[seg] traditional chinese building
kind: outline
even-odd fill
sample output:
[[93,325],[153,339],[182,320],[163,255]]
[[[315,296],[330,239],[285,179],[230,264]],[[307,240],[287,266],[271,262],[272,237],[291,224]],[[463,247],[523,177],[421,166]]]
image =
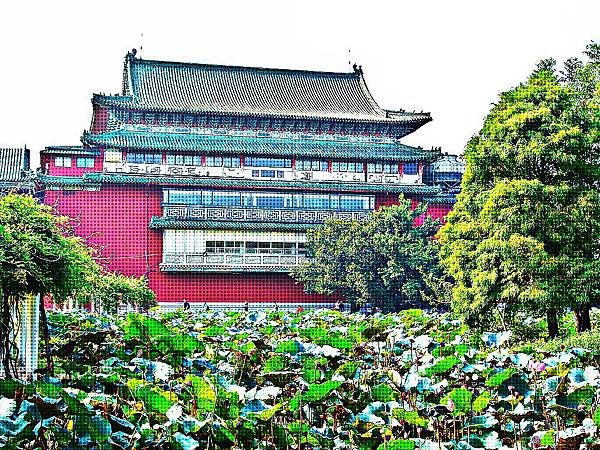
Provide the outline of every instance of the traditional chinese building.
[[[47,147],[41,154],[47,203],[57,204],[61,213],[79,218],[78,232],[101,246],[110,268],[125,274],[146,275],[160,302],[277,302],[331,303],[331,298],[304,293],[287,272],[306,258],[305,231],[332,216],[360,219],[377,207],[395,203],[401,193],[416,204],[441,190],[423,183],[424,169],[440,152],[404,145],[399,141],[431,120],[430,114],[381,109],[370,94],[360,67],[349,73],[340,73],[225,66],[144,60],[129,52],[125,60],[121,95],[93,95],[93,115],[90,129],[83,134],[81,147]],[[435,217],[443,217],[451,205],[433,201],[429,213]]]
[[25,147],[23,148],[0,148],[0,195],[10,192],[23,193],[33,193],[35,187],[33,173],[30,168],[30,150]]

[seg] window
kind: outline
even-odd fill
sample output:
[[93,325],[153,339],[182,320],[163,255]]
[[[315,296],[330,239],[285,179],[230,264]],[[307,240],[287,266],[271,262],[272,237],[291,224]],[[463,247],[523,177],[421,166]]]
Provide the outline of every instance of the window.
[[182,155],[166,154],[166,161],[168,165],[176,165],[197,166],[201,166],[202,164],[200,155]]
[[398,163],[394,162],[372,162],[367,164],[367,172],[372,173],[399,174],[399,167]]
[[367,172],[372,173],[383,173],[383,163],[379,162],[376,162],[372,163],[368,163],[367,168]]
[[244,242],[240,241],[206,241],[206,253],[210,254],[221,253],[243,253],[244,246]]
[[330,204],[329,197],[328,195],[317,195],[305,194],[303,201],[303,207],[307,209],[328,209]]
[[81,168],[93,168],[94,166],[94,158],[90,157],[78,157],[76,161],[76,167]]
[[387,174],[398,174],[398,164],[394,163],[384,163],[383,166],[383,172]]
[[122,162],[122,152],[119,150],[106,150],[104,154],[105,161],[108,162],[114,162],[118,163]]
[[191,205],[197,205],[221,207],[240,207],[270,209],[345,210],[372,210],[374,206],[374,196],[366,195],[354,195],[299,193],[267,192],[234,191],[190,190],[184,190],[166,189],[164,195],[165,203]]
[[168,195],[166,197],[166,202],[173,204],[179,204],[198,205],[202,204],[202,197],[201,193],[197,192],[176,191],[170,190],[172,191],[168,191]]
[[127,154],[126,161],[131,164],[162,164],[162,154],[158,153],[138,153],[128,152]]
[[240,158],[238,157],[224,157],[223,160],[223,165],[224,167],[235,168],[239,168],[241,164],[240,163]]
[[245,157],[245,166],[254,167],[259,167],[282,168],[291,168],[291,159],[275,158],[251,157]]
[[269,209],[279,209],[284,208],[284,199],[283,195],[272,194],[274,195],[256,195],[256,207],[260,208]]
[[241,206],[241,202],[240,193],[236,192],[213,192],[212,201],[212,206]]
[[417,175],[418,171],[418,167],[417,163],[404,163],[403,166],[403,174],[408,175]]
[[364,163],[359,162],[332,161],[332,171],[337,172],[350,172],[359,173],[364,172]]
[[281,254],[292,255],[299,254],[299,248],[301,247],[302,251],[304,251],[304,243],[288,242],[261,242],[247,241],[245,244],[245,252],[249,254]]
[[223,166],[223,159],[222,157],[208,156],[206,158],[206,166],[213,167],[219,167]]
[[60,157],[55,157],[54,162],[55,166],[58,167],[72,167],[72,162],[71,157],[67,157],[59,156]]
[[362,210],[369,209],[370,204],[369,197],[365,196],[346,196],[342,195],[340,198],[340,210]]
[[325,160],[312,160],[300,159],[296,161],[296,170],[307,171],[328,171],[328,162]]
[[263,177],[275,178],[275,172],[277,171],[271,170],[261,170],[260,172],[260,176]]

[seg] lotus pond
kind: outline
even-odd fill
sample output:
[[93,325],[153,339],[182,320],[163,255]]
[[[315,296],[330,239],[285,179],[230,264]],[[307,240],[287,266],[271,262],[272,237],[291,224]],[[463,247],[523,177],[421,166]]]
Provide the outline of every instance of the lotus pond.
[[0,447],[11,449],[349,449],[453,450],[525,448],[598,448],[600,419],[600,358],[597,349],[572,348],[555,354],[510,352],[510,333],[474,333],[449,315],[429,314],[417,309],[396,314],[368,316],[323,310],[299,313],[269,312],[215,312],[131,314],[123,318],[74,313],[50,313],[49,318],[54,369],[41,374],[38,381],[25,385],[13,379],[0,380]]

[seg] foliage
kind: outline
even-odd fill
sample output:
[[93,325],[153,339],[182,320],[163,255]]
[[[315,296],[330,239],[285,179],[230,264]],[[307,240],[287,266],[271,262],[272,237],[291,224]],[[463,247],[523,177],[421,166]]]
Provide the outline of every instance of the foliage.
[[81,239],[73,235],[73,229],[68,218],[56,215],[51,207],[39,204],[32,196],[10,194],[0,198],[0,357],[4,374],[13,373],[15,354],[13,340],[16,328],[11,320],[19,310],[19,302],[25,295],[50,293],[57,299],[65,298],[84,285],[86,280],[100,269],[93,259],[93,250],[85,245]]
[[[367,317],[324,310],[292,314],[280,312],[187,312],[179,311],[158,316],[131,314],[125,318],[75,313],[50,313],[52,351],[56,359],[56,378],[46,375],[29,386],[11,379],[0,382],[0,444],[8,448],[89,449],[135,448],[240,449],[304,448],[343,449],[437,448],[439,442],[446,448],[508,448],[549,441],[565,446],[599,441],[600,410],[596,396],[600,383],[597,357],[582,348],[542,355],[510,352],[504,333],[471,334],[464,324],[447,314],[428,314],[418,310]],[[324,342],[333,334],[352,343],[351,347],[335,348]]]
[[119,306],[124,305],[128,305],[145,310],[156,305],[156,297],[153,291],[149,287],[146,277],[127,276],[111,272],[100,272],[95,274],[88,281],[87,285],[77,293],[76,298],[77,303],[81,305],[92,303],[108,312],[116,312]]
[[67,217],[55,215],[53,209],[49,206],[39,204],[32,196],[10,194],[0,199],[0,286],[4,295],[20,296],[25,293],[50,293],[58,298],[65,298],[80,287],[89,274],[99,270],[93,260],[93,250],[85,245],[81,239],[73,235],[73,228]]
[[541,339],[532,341],[518,345],[516,349],[525,352],[540,352],[555,353],[570,348],[583,348],[598,354],[600,353],[600,330],[592,330],[565,337],[560,337],[549,340],[547,339]]
[[310,260],[297,268],[293,273],[294,278],[304,284],[306,291],[328,294],[339,292],[355,306],[370,303],[387,312],[422,304],[425,295],[431,296],[433,292],[426,280],[425,275],[439,274],[436,243],[432,238],[440,225],[429,218],[424,219],[420,225],[415,225],[425,215],[426,207],[423,203],[412,210],[411,200],[400,197],[399,205],[378,208],[364,221],[346,220],[331,218],[324,225],[308,231],[306,244]]
[[558,332],[557,314],[568,306],[576,311],[581,329],[589,328],[589,308],[600,296],[600,264],[597,259],[600,249],[600,197],[597,191],[600,175],[600,62],[590,51],[597,47],[593,44],[587,48],[592,58],[587,64],[571,60],[567,68],[568,76],[561,79],[555,72],[553,60],[543,61],[526,82],[502,94],[485,121],[481,132],[469,141],[465,153],[467,166],[457,203],[439,233],[442,264],[456,282],[452,297],[453,307],[472,325],[484,325],[495,319],[497,326],[509,327],[529,316],[547,314],[550,335]]

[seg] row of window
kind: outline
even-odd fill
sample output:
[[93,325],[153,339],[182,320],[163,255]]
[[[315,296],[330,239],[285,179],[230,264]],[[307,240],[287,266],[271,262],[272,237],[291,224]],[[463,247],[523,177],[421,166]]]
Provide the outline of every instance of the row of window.
[[206,254],[219,254],[223,253],[234,254],[273,254],[296,255],[306,256],[306,251],[305,244],[300,242],[292,242],[236,241],[206,241]]
[[[291,159],[245,157],[244,165],[250,167],[273,167],[290,168],[292,164]],[[206,156],[205,165],[209,167],[218,167],[239,168],[241,164],[241,157],[234,157]],[[127,162],[134,164],[162,164],[162,155],[158,153],[127,153]],[[179,155],[167,154],[167,164],[176,165],[202,166],[201,155]],[[328,171],[328,162],[324,160],[296,160],[296,169],[302,171]],[[364,172],[365,166],[363,162],[352,162],[332,161],[332,172],[349,172],[360,173]],[[399,174],[400,166],[396,163],[389,163],[377,162],[367,164],[367,172],[373,173]],[[76,162],[76,168],[94,168],[94,157],[77,157]],[[72,167],[72,157],[59,156],[54,159],[55,167]],[[266,171],[253,171],[253,176],[283,178],[283,171]],[[418,171],[417,163],[403,163],[402,172],[407,175],[416,175]]]
[[76,161],[76,167],[81,168],[94,168],[94,158],[90,157],[79,157],[75,158],[62,156],[54,157],[54,163],[55,167],[65,167],[69,168],[72,167],[73,159],[77,160]]
[[[418,171],[417,163],[405,163],[401,166],[397,163],[374,162],[366,164],[367,172],[374,173],[399,174],[401,170],[405,175],[416,175]],[[286,158],[246,157],[244,161],[244,166],[251,167],[280,168],[292,168],[292,159]],[[206,156],[204,165],[210,167],[222,167],[237,168],[241,167],[241,157]],[[166,154],[166,163],[170,165],[203,166],[201,155],[184,155]],[[158,153],[127,153],[126,162],[134,164],[162,164],[162,155]],[[296,170],[303,171],[329,171],[329,160],[297,159],[296,164]],[[333,161],[331,166],[333,172],[342,172],[363,173],[365,169],[365,163],[361,162]]]
[[164,202],[168,204],[177,204],[207,206],[233,206],[249,208],[278,209],[316,209],[350,211],[370,210],[374,209],[375,196],[359,195],[289,193],[265,192],[234,192],[205,190],[201,191],[168,190],[164,190]]

